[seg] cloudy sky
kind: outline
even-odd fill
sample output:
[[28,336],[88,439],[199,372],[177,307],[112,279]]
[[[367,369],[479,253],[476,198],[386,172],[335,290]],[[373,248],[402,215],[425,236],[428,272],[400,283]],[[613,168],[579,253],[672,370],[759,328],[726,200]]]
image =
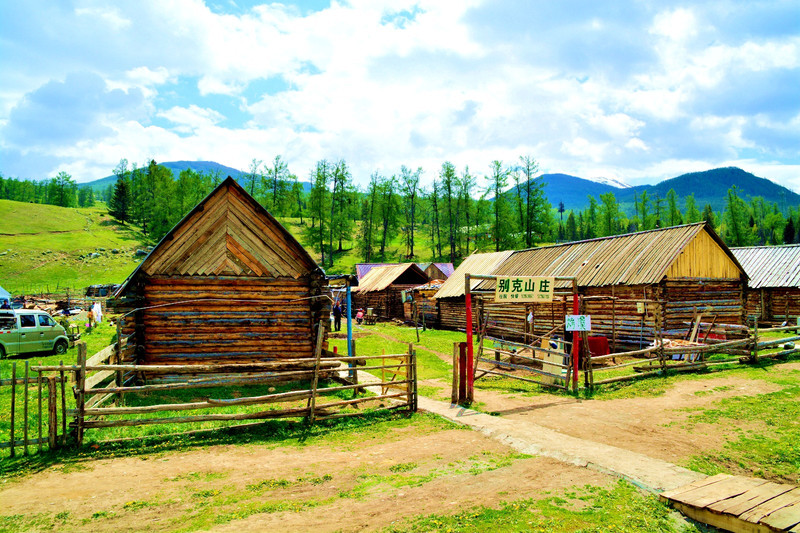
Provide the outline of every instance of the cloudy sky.
[[428,183],[446,159],[481,176],[494,158],[513,165],[523,153],[538,159],[541,171],[620,179],[630,184],[653,183],[682,173],[734,165],[800,191],[800,1],[674,1],[353,0],[268,3],[247,0],[29,0],[0,2],[0,172],[7,177],[44,178],[64,169],[81,182],[108,176],[122,157],[132,161],[211,160],[246,171],[254,158],[267,161],[280,153],[296,175],[306,179],[316,160],[345,158],[358,183],[365,183],[372,172],[396,173],[401,165],[423,168]]

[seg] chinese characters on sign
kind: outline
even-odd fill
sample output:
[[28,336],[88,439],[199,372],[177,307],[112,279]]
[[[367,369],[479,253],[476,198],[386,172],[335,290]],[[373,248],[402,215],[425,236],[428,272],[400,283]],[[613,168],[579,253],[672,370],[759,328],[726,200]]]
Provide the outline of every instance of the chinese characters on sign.
[[554,278],[548,277],[504,277],[498,276],[496,282],[495,302],[552,302],[554,291]]
[[566,321],[566,331],[591,331],[591,317],[588,315],[567,315],[565,319]]

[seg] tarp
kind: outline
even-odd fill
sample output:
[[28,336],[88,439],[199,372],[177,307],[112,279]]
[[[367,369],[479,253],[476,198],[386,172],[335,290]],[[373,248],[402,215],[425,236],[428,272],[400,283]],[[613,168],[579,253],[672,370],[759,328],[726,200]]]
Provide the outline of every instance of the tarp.
[[0,288],[0,301],[5,300],[6,300],[10,301],[11,297],[10,293],[1,287]]

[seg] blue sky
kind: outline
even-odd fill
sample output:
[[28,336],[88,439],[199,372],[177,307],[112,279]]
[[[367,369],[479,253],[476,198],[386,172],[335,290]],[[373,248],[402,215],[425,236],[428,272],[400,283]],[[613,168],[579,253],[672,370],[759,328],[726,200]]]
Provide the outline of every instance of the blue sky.
[[513,166],[523,154],[538,159],[541,171],[617,179],[632,184],[653,183],[679,174],[723,166],[737,166],[800,192],[800,1],[653,1],[367,0],[272,3],[232,0],[139,0],[135,2],[26,0],[0,3],[0,171],[5,177],[45,178],[64,170],[81,182],[108,176],[122,157],[132,161],[211,160],[245,170],[253,159],[268,161],[281,154],[295,174],[305,180],[318,159],[346,160],[357,182],[364,184],[372,173],[396,174],[401,166],[422,167],[428,184],[446,159],[480,177],[495,158]]

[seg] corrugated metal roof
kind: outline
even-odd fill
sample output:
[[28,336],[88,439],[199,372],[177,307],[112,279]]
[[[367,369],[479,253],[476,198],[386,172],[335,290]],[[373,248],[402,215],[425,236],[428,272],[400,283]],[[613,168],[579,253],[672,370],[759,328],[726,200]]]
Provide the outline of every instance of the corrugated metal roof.
[[356,271],[356,275],[359,281],[359,282],[368,274],[370,270],[377,267],[389,266],[393,266],[400,265],[397,263],[359,263],[355,265]]
[[800,244],[796,245],[768,246],[733,248],[731,250],[737,259],[741,263],[750,279],[748,286],[752,288],[800,287]]
[[[702,231],[706,231],[726,252],[735,263],[735,258],[715,233],[704,222],[667,228],[524,250],[516,252],[494,271],[494,275],[553,276],[576,277],[579,286],[636,285],[659,283],[685,247]],[[479,285],[478,289],[494,289],[494,281],[485,281]],[[569,286],[569,282],[560,282],[557,286],[562,287]]]
[[[515,251],[510,250],[501,252],[485,253],[475,253],[467,257],[457,269],[450,275],[441,288],[434,296],[434,298],[444,298],[464,296],[465,293],[464,276],[467,273],[479,275],[490,275],[494,272],[495,268],[510,256]],[[471,287],[474,288],[481,280],[472,280]]]
[[445,276],[449,278],[453,273],[455,269],[453,263],[433,263]]
[[378,266],[371,268],[364,278],[359,281],[359,286],[354,290],[357,292],[371,292],[384,290],[396,281],[400,277],[409,270],[417,272],[422,280],[426,280],[428,276],[414,263],[382,266]]

